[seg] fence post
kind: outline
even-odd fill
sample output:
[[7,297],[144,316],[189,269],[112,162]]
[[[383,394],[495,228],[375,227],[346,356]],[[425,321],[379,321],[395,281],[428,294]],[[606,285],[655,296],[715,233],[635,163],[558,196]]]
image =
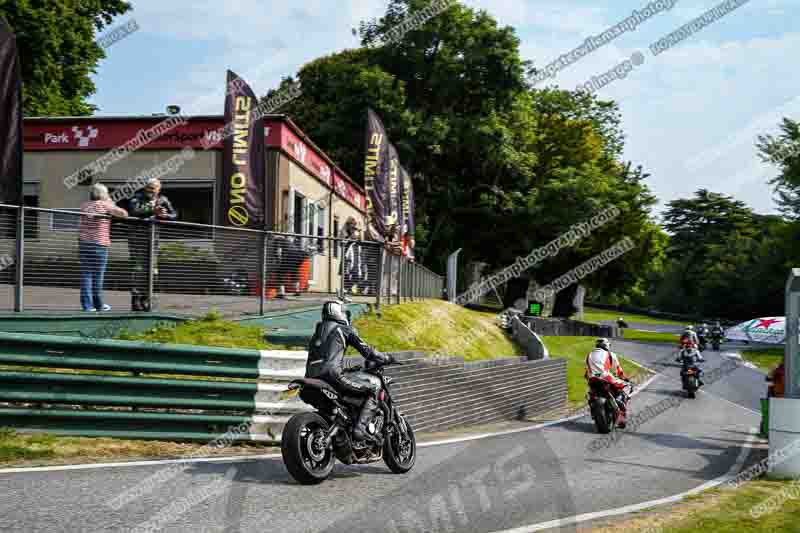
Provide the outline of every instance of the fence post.
[[155,273],[154,271],[156,267],[156,241],[157,223],[151,223],[149,228],[148,241],[148,248],[149,250],[147,263],[148,273],[147,302],[149,303],[148,310],[152,312],[156,308],[156,303],[153,297],[154,295]]
[[384,269],[383,267],[385,259],[385,248],[382,246],[380,246],[380,250],[378,256],[378,262],[376,292],[376,310],[380,312],[382,289],[383,291],[383,279]]
[[401,303],[402,283],[402,258],[398,254],[397,259],[397,288],[396,303],[399,304]]
[[259,315],[263,317],[264,313],[266,288],[267,270],[267,250],[270,236],[266,231],[262,233],[261,260],[259,271],[260,278],[259,297]]
[[24,309],[24,237],[25,219],[24,208],[21,204],[18,208],[17,218],[16,239],[15,292],[15,312],[22,312]]

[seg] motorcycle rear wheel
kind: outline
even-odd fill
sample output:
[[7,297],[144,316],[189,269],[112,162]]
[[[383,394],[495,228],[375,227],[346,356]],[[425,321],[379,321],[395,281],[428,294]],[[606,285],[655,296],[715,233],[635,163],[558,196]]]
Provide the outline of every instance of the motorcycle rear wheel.
[[300,483],[306,485],[318,484],[328,478],[333,469],[335,462],[335,455],[331,449],[322,449],[319,440],[329,429],[329,425],[319,414],[312,412],[296,414],[288,421],[282,433],[281,444],[281,450],[284,464],[291,476]]
[[604,434],[610,433],[613,427],[611,418],[607,415],[607,410],[600,404],[595,403],[591,408],[596,427],[599,433]]
[[391,471],[396,474],[402,474],[406,473],[412,469],[416,460],[416,442],[414,433],[412,427],[404,420],[407,432],[407,436],[403,436],[399,427],[395,427],[394,431],[387,436],[384,445],[384,461]]

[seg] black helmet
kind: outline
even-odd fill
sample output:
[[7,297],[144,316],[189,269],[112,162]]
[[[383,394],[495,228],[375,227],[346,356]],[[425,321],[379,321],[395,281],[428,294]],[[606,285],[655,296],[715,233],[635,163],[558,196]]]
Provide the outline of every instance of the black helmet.
[[349,325],[349,321],[350,313],[344,309],[344,307],[341,302],[335,301],[329,301],[324,304],[322,311],[322,321],[334,321],[344,325]]

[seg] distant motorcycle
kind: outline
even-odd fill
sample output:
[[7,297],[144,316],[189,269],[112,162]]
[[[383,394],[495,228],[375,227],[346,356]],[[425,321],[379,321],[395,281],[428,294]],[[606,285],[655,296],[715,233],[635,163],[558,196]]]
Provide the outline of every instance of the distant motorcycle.
[[[383,365],[368,362],[364,371],[378,377],[383,382],[378,398],[379,408],[378,413],[368,426],[368,431],[375,441],[369,443],[355,442],[352,435],[354,422],[357,418],[364,398],[360,396],[344,396],[323,380],[305,378],[292,381],[289,386],[289,390],[297,390],[302,401],[314,407],[317,411],[295,414],[287,423],[282,433],[281,446],[283,460],[288,471],[298,482],[309,485],[323,482],[331,474],[336,458],[346,465],[374,463],[382,459],[392,472],[399,474],[410,472],[416,461],[416,443],[414,431],[394,404],[388,387],[392,382],[392,377],[384,376]],[[362,370],[359,366],[346,371]]]
[[[614,390],[610,383],[600,380],[589,380],[589,390],[587,394],[587,399],[591,415],[600,434],[608,434],[616,429],[621,407],[618,403],[615,397]],[[633,384],[628,380],[629,395],[633,393]]]
[[722,335],[716,334],[712,334],[711,341],[712,343],[712,347],[714,351],[719,351],[723,337]]
[[694,350],[690,348],[684,348],[681,351],[677,360],[682,365],[681,372],[682,388],[687,392],[688,398],[695,399],[697,390],[701,387],[703,370],[697,364],[699,360],[698,353]]

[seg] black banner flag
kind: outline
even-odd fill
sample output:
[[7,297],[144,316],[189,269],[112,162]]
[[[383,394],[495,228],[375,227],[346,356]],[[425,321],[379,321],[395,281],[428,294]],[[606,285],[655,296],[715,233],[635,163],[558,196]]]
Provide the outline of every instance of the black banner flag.
[[252,120],[252,113],[258,105],[258,100],[251,88],[235,73],[228,71],[225,107],[225,132],[222,182],[219,187],[220,225],[257,229],[264,229],[269,222],[266,212],[265,155],[264,119]]
[[22,77],[15,36],[5,19],[0,15],[0,203],[21,205],[23,201],[23,179],[22,175],[23,139]]
[[389,188],[387,198],[387,206],[388,204],[386,223],[387,229],[397,226],[397,234],[393,240],[399,240],[401,236],[402,223],[401,206],[402,199],[400,190],[401,170],[398,151],[394,145],[389,142],[388,151],[388,168]]
[[386,238],[388,207],[387,202],[388,198],[389,182],[388,176],[389,170],[388,158],[389,146],[388,137],[382,122],[374,111],[368,109],[367,116],[365,170],[365,186],[367,209],[366,233],[368,238],[384,242]]
[[414,215],[414,197],[413,184],[409,172],[403,167],[401,167],[401,179],[400,183],[401,203],[401,230],[403,238],[407,238],[408,255],[413,256],[411,250],[414,245],[414,234],[415,230]]

